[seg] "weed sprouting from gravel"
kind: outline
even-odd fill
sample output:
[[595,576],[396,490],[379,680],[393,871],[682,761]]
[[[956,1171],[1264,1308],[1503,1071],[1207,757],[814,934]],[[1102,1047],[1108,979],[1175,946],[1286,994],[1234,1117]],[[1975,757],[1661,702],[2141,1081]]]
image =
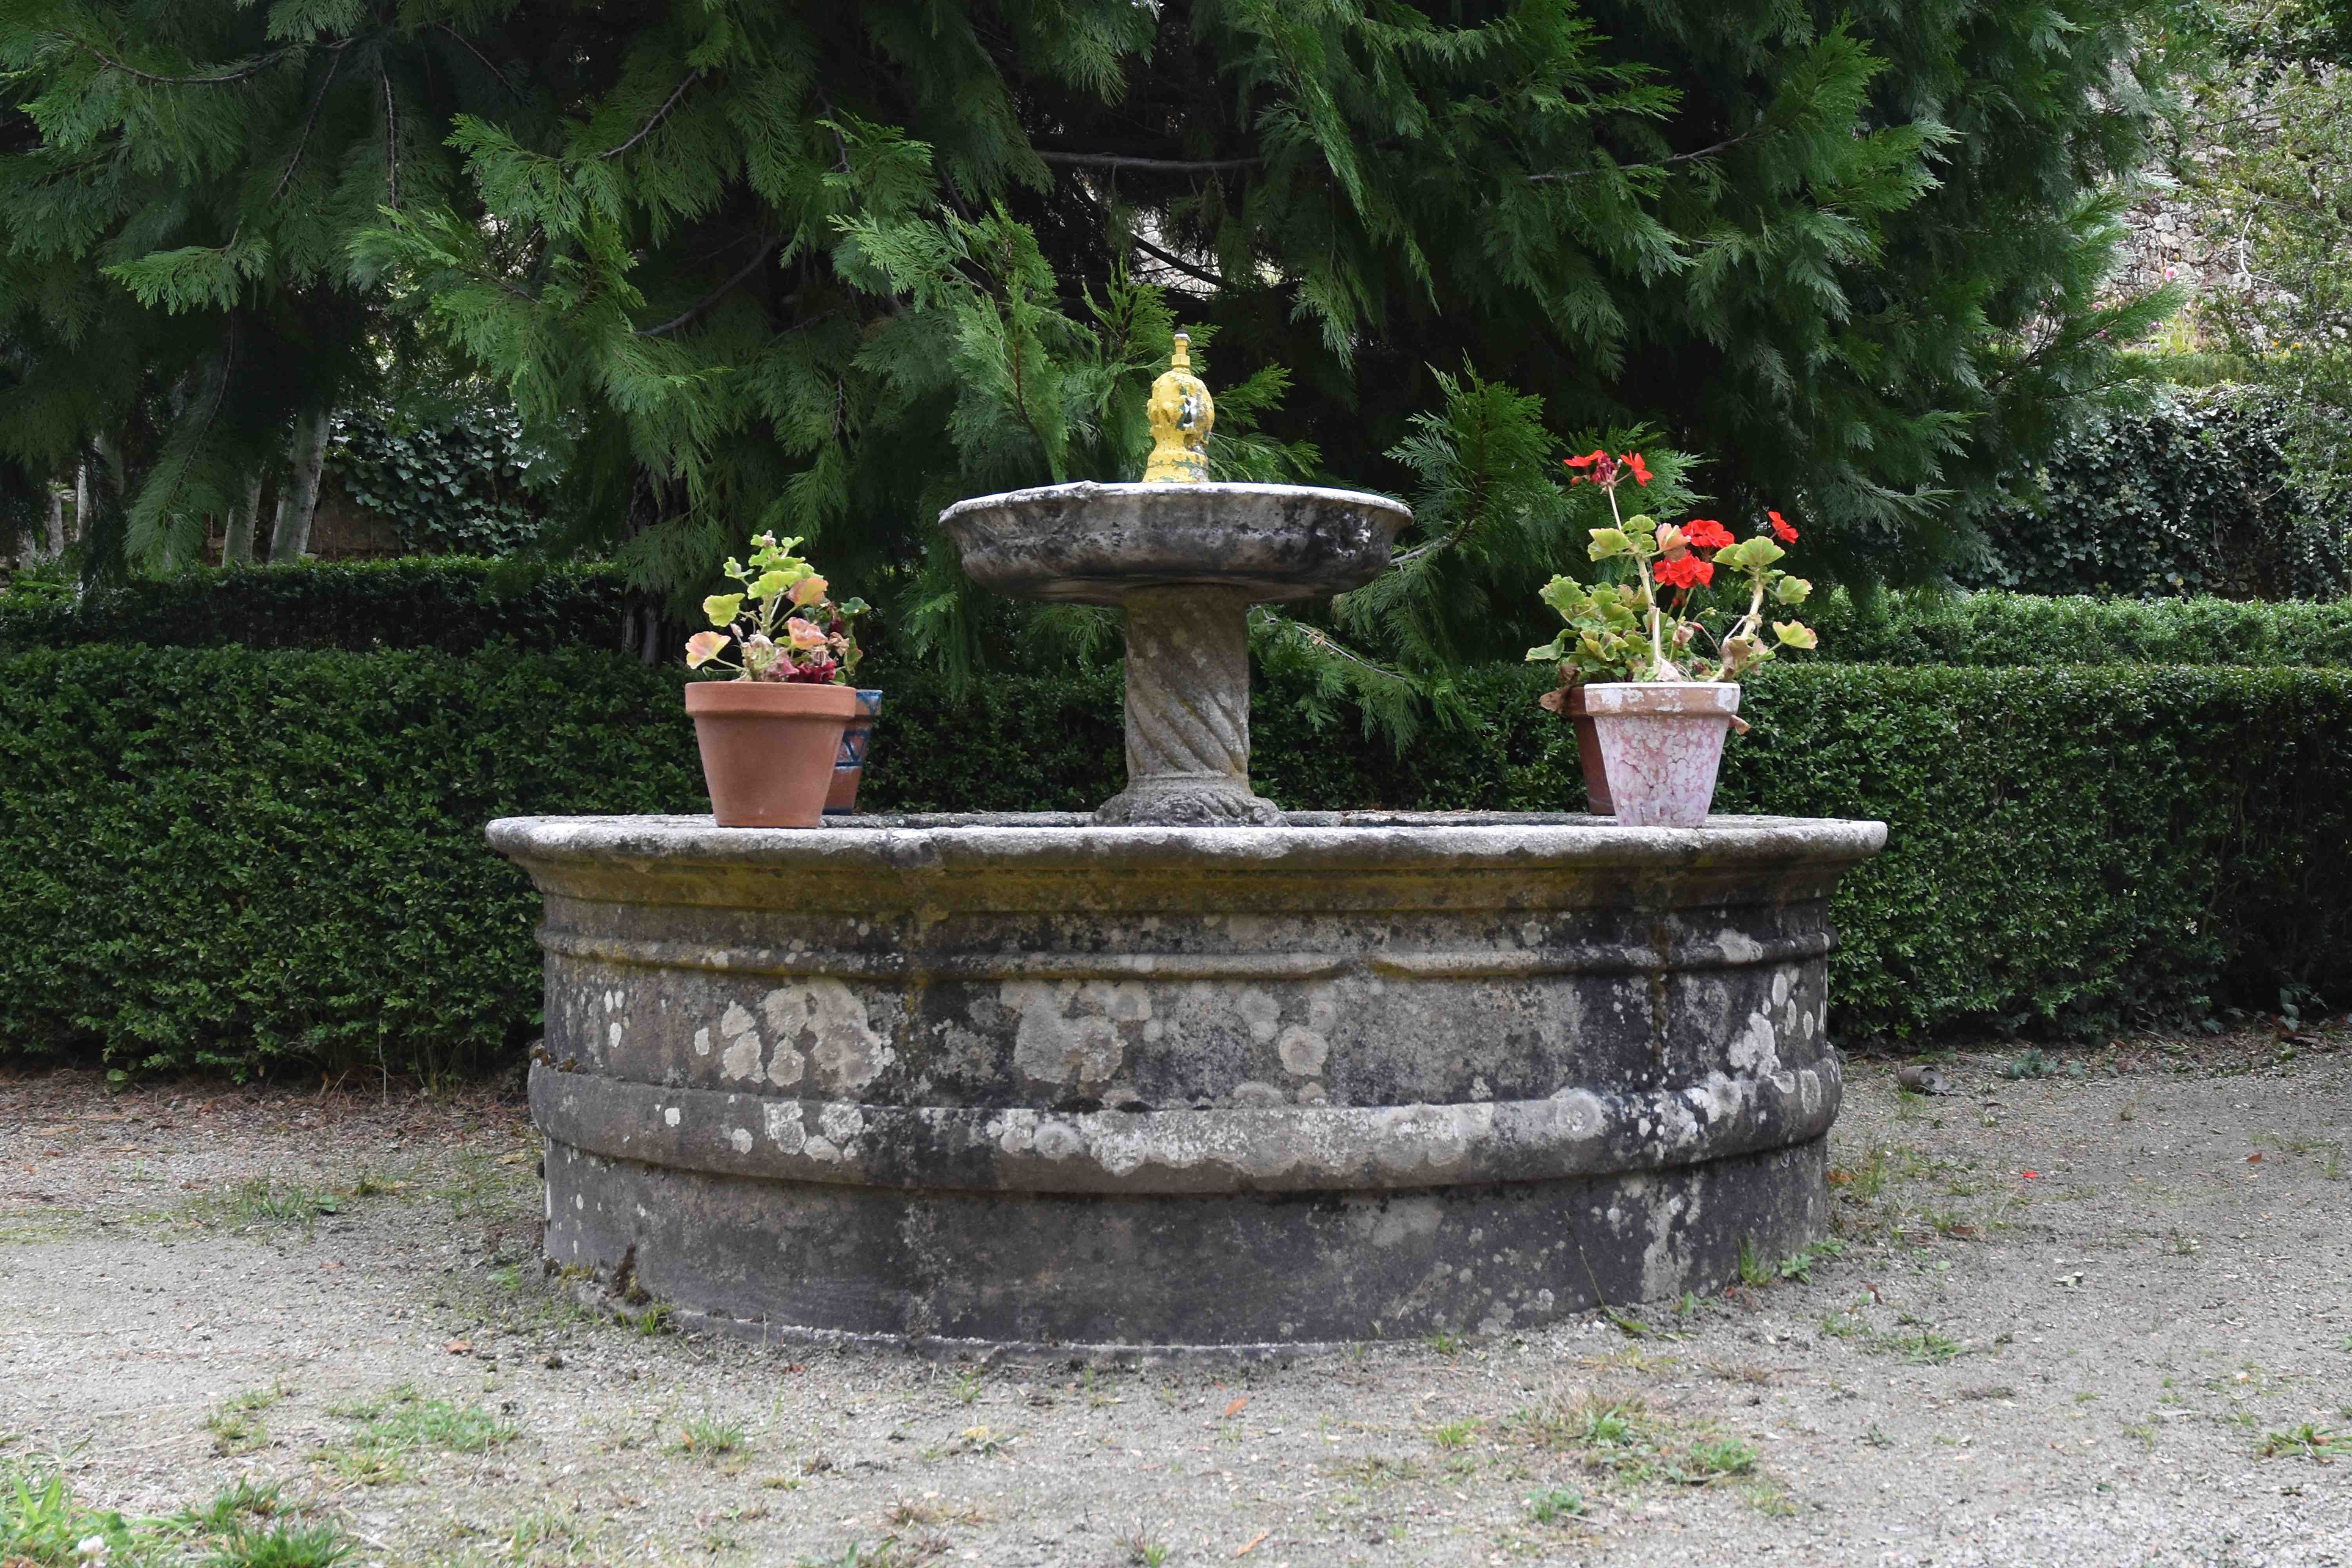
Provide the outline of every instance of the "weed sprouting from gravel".
[[2257,1449],[2263,1458],[2304,1457],[2321,1464],[2331,1464],[2336,1458],[2352,1457],[2352,1434],[2340,1434],[2306,1423],[2284,1432],[2266,1432]]
[[476,1455],[511,1442],[520,1436],[520,1428],[478,1406],[460,1406],[446,1401],[426,1399],[411,1386],[403,1384],[378,1399],[330,1408],[329,1414],[359,1424],[347,1445],[313,1451],[312,1460],[327,1465],[342,1481],[370,1487],[401,1484],[419,1479],[413,1458],[424,1450]]
[[1439,1426],[1432,1430],[1431,1438],[1433,1444],[1442,1450],[1457,1451],[1466,1447],[1483,1424],[1475,1418],[1466,1418]]
[[251,1452],[266,1446],[270,1438],[260,1414],[278,1402],[289,1390],[274,1386],[270,1388],[247,1390],[233,1396],[207,1416],[204,1427],[213,1435],[215,1452],[225,1457]]
[[684,1423],[675,1451],[690,1457],[709,1458],[742,1452],[750,1446],[740,1424],[720,1422],[707,1418],[693,1418]]
[[2009,1062],[2004,1069],[2004,1076],[2013,1080],[2047,1078],[2055,1074],[2056,1068],[2037,1047],[2030,1049]]
[[1517,1411],[1503,1429],[1505,1440],[1580,1457],[1589,1471],[1607,1484],[1636,1489],[1661,1483],[1698,1487],[1754,1471],[1759,1457],[1745,1441],[1718,1434],[1711,1422],[1690,1422],[1652,1408],[1637,1394],[1591,1392],[1572,1400]]
[[1583,1515],[1589,1508],[1581,1493],[1570,1488],[1555,1487],[1530,1496],[1527,1499],[1529,1515],[1537,1523],[1549,1525],[1568,1518]]
[[1825,1336],[1843,1340],[1868,1352],[1897,1356],[1913,1364],[1942,1364],[1965,1353],[1965,1345],[1906,1313],[1897,1315],[1898,1322],[1912,1331],[1881,1330],[1871,1324],[1864,1314],[1865,1302],[1856,1301],[1824,1315],[1819,1327]]
[[300,1523],[283,1520],[259,1534],[238,1528],[218,1542],[211,1554],[202,1560],[201,1568],[332,1568],[357,1550],[360,1543],[332,1522]]
[[320,1216],[341,1214],[344,1198],[326,1188],[266,1177],[248,1178],[224,1191],[202,1196],[189,1205],[188,1215],[201,1222],[239,1229],[299,1226],[307,1231]]
[[79,1501],[62,1474],[16,1467],[0,1472],[0,1563],[35,1568],[333,1568],[360,1544],[334,1522],[287,1517],[276,1486],[258,1488],[242,1479],[200,1509],[191,1506],[169,1517],[127,1520],[118,1511],[89,1509]]

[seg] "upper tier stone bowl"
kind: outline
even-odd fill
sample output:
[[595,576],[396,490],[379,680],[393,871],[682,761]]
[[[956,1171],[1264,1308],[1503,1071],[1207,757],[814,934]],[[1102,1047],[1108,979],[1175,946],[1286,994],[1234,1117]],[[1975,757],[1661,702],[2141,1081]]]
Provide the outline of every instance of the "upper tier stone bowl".
[[1118,605],[1139,589],[1209,586],[1236,590],[1252,602],[1293,602],[1361,587],[1388,565],[1392,541],[1412,517],[1403,503],[1370,493],[1318,488],[1244,483],[1120,484],[1075,483],[975,498],[946,509],[940,521],[961,549],[963,570],[981,587],[1015,597]]

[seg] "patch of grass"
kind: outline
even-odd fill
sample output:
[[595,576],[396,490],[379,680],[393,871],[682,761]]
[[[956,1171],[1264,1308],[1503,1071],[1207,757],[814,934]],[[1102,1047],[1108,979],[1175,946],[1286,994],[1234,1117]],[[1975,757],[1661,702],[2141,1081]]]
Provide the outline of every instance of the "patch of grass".
[[840,1558],[825,1561],[797,1559],[793,1568],[915,1568],[946,1552],[949,1544],[944,1538],[935,1536],[907,1542],[895,1536],[887,1536],[869,1547],[853,1542]]
[[1423,1344],[1437,1353],[1449,1357],[1458,1356],[1465,1346],[1465,1337],[1457,1331],[1441,1330],[1425,1336]]
[[1524,1409],[1514,1415],[1506,1435],[1538,1447],[1580,1455],[1589,1471],[1609,1482],[1637,1488],[1658,1483],[1700,1487],[1754,1471],[1759,1456],[1748,1443],[1717,1434],[1711,1422],[1688,1423],[1652,1409],[1638,1395],[1590,1393],[1575,1401]]
[[226,1190],[203,1195],[187,1206],[189,1215],[202,1222],[241,1229],[299,1226],[308,1229],[320,1216],[341,1214],[344,1199],[331,1190],[289,1180],[262,1177],[247,1179]]
[[697,1458],[714,1458],[745,1451],[749,1446],[742,1426],[737,1423],[723,1423],[705,1417],[690,1419],[684,1423],[679,1438],[674,1448],[675,1452]]
[[263,1533],[239,1529],[224,1537],[202,1562],[202,1568],[332,1568],[356,1551],[361,1543],[331,1521],[307,1524],[280,1520]]
[[1396,1483],[1420,1479],[1423,1468],[1418,1461],[1409,1458],[1400,1459],[1376,1456],[1356,1460],[1339,1468],[1336,1473],[1339,1478],[1362,1489],[1377,1490]]
[[2327,1464],[2339,1458],[2352,1457],[2352,1435],[2336,1433],[2306,1423],[2284,1432],[2266,1432],[2257,1449],[2263,1458],[2304,1457],[2321,1464]]
[[1832,1168],[1828,1173],[1829,1185],[1847,1195],[1862,1201],[1874,1201],[1884,1193],[1889,1175],[1889,1151],[1882,1148],[1872,1150],[1865,1160],[1857,1166]]
[[634,1315],[624,1315],[624,1320],[632,1325],[642,1337],[657,1337],[670,1331],[672,1308],[664,1304],[655,1304]]
[[0,1562],[11,1568],[163,1568],[192,1563],[196,1568],[334,1568],[360,1544],[334,1522],[286,1518],[278,1488],[240,1480],[201,1509],[190,1506],[169,1517],[128,1521],[117,1511],[90,1510],[79,1504],[61,1474],[15,1468],[0,1475]]
[[186,1509],[173,1517],[173,1524],[191,1534],[219,1534],[236,1529],[247,1520],[268,1519],[285,1511],[279,1483],[272,1483],[265,1487],[256,1486],[250,1478],[241,1478],[230,1487],[220,1491],[204,1510]]
[[1749,1240],[1743,1238],[1740,1244],[1736,1268],[1739,1282],[1751,1289],[1761,1289],[1772,1282],[1777,1276],[1776,1271],[1757,1251]]
[[1527,1500],[1529,1515],[1537,1523],[1549,1525],[1568,1518],[1580,1516],[1587,1511],[1588,1506],[1581,1493],[1568,1487],[1556,1487],[1529,1496]]
[[1475,1418],[1465,1418],[1440,1426],[1433,1429],[1430,1435],[1433,1444],[1442,1450],[1457,1451],[1467,1447],[1483,1424]]
[[1915,1364],[1941,1364],[1963,1355],[1966,1348],[1958,1342],[1904,1314],[1899,1321],[1914,1331],[1881,1331],[1869,1322],[1859,1301],[1827,1313],[1821,1321],[1822,1331],[1828,1336],[1844,1340],[1871,1353],[1895,1355]]
[[568,1562],[584,1542],[582,1533],[572,1521],[553,1510],[540,1510],[524,1516],[509,1530],[506,1541],[508,1557],[522,1562],[560,1553],[559,1560]]
[[312,1459],[328,1464],[343,1481],[370,1487],[404,1483],[418,1479],[411,1456],[425,1450],[476,1455],[504,1445],[520,1436],[520,1428],[478,1406],[461,1406],[447,1401],[427,1399],[405,1384],[375,1399],[331,1408],[330,1414],[358,1424],[348,1445],[315,1451]]
[[960,1403],[969,1406],[976,1402],[984,1385],[984,1369],[975,1369],[967,1374],[958,1377],[955,1384],[955,1394]]
[[20,1559],[39,1568],[77,1568],[89,1561],[79,1550],[84,1542],[96,1540],[106,1549],[110,1563],[143,1561],[147,1542],[134,1537],[133,1527],[117,1512],[89,1510],[79,1503],[62,1474],[14,1467],[0,1475],[0,1563],[13,1563]]
[[260,1414],[277,1404],[289,1391],[280,1386],[247,1390],[231,1397],[206,1417],[204,1427],[213,1435],[215,1452],[223,1456],[234,1456],[250,1452],[266,1446],[270,1438]]

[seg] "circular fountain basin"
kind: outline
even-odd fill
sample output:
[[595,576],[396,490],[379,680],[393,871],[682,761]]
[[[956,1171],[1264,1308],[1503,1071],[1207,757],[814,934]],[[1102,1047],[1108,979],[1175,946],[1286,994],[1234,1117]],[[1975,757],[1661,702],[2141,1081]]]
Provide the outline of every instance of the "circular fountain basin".
[[1246,483],[1108,484],[1080,482],[970,499],[945,509],[939,521],[959,545],[964,572],[980,586],[1009,596],[1117,605],[1137,590],[1208,585],[1237,591],[1253,603],[1323,597],[1360,586],[1388,567],[1392,540],[1412,517],[1401,501],[1365,492],[1308,487]]
[[1824,1233],[1825,1146],[1842,1083],[1825,1033],[1832,888],[1885,842],[1879,823],[1721,816],[1696,829],[1627,828],[1583,816],[1297,813],[1276,828],[1099,828],[1069,816],[875,817],[814,830],[718,829],[708,817],[530,817],[493,822],[489,842],[525,868],[545,897],[545,1053],[530,1074],[530,1106],[546,1140],[547,1256],[741,1334],[1081,1351],[1244,1350],[1524,1328],[1589,1307],[1714,1289],[1734,1275],[1741,1247],[1783,1257]]

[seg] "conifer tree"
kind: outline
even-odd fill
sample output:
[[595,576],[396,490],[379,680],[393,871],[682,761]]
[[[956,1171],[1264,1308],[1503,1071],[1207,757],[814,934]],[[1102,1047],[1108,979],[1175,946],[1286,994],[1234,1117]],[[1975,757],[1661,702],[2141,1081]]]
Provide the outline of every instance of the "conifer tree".
[[[0,40],[15,108],[0,197],[12,247],[0,318],[38,348],[41,289],[69,289],[84,311],[142,310],[135,376],[91,405],[119,416],[133,382],[178,410],[203,406],[228,323],[291,294],[356,312],[345,346],[409,327],[435,332],[508,385],[529,418],[565,444],[583,545],[614,549],[649,582],[698,593],[716,559],[757,526],[794,532],[953,659],[994,647],[929,520],[948,499],[1022,482],[1133,477],[1145,446],[1134,410],[1179,319],[1214,363],[1223,471],[1421,491],[1428,505],[1404,575],[1343,616],[1268,625],[1269,647],[1414,678],[1521,637],[1535,583],[1571,555],[1554,459],[1574,437],[1609,428],[1705,455],[1684,480],[1725,512],[1766,502],[1803,519],[1822,576],[1914,576],[2116,372],[2112,351],[2147,314],[2095,300],[2115,237],[2115,180],[2142,159],[2161,55],[2148,44],[2160,0],[1789,5],[1779,0],[879,0],[861,6],[725,0],[583,9],[548,0],[4,0]],[[340,104],[310,224],[273,211],[314,102]],[[0,401],[0,431],[68,426],[56,354]],[[173,310],[209,312],[195,348],[173,338]],[[34,266],[16,259],[31,222],[48,226]],[[1466,626],[1463,595],[1501,616]],[[1099,641],[1099,624],[1045,619]],[[205,504],[234,489],[225,463]]]

